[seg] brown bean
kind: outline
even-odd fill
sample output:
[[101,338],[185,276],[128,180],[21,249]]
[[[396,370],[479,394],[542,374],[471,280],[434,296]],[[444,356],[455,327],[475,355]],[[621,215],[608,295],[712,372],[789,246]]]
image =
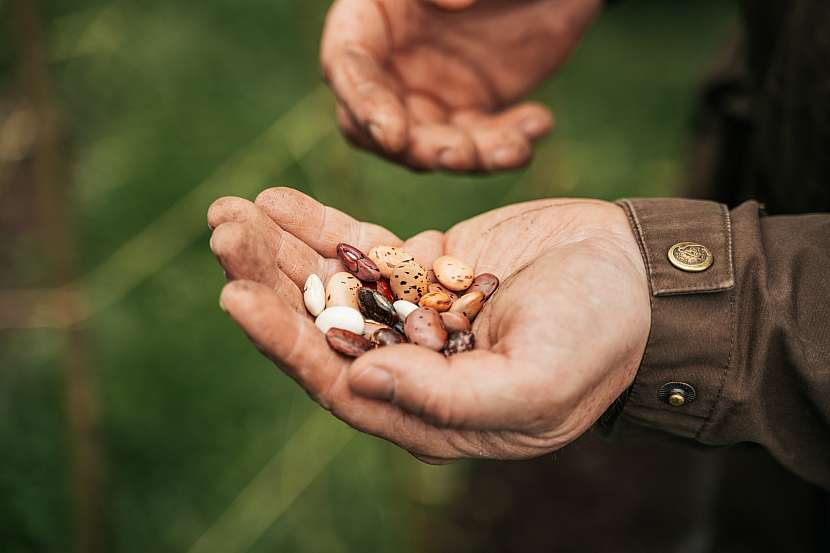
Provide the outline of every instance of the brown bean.
[[391,328],[381,328],[373,333],[370,339],[371,343],[376,347],[380,347],[408,342],[407,341],[406,337],[395,330]]
[[470,330],[471,328],[471,323],[469,319],[461,313],[459,313],[448,311],[440,314],[444,327],[449,333]]
[[394,302],[394,296],[388,279],[382,278],[376,281],[375,289],[390,301]]
[[475,346],[475,334],[471,331],[468,330],[464,331],[460,331],[449,334],[446,345],[443,350],[444,355],[448,357],[460,353],[473,350]]
[[449,290],[439,283],[430,283],[428,286],[428,292],[441,292],[445,294],[450,297],[451,301],[453,302],[460,296],[454,292]]
[[439,313],[431,308],[425,307],[418,309],[408,316],[404,326],[406,335],[412,343],[426,347],[435,351],[442,351],[447,338],[447,333],[443,326]]
[[364,320],[364,329],[363,336],[368,339],[378,330],[385,328],[389,328],[388,325],[382,324],[378,322],[370,320]]
[[483,292],[485,301],[489,299],[499,286],[500,282],[497,276],[490,273],[482,273],[475,277],[471,286],[465,291],[468,293],[478,291]]
[[383,277],[390,278],[394,269],[401,264],[414,261],[414,257],[403,249],[390,246],[376,246],[371,249],[367,255],[376,265],[379,269]]
[[358,357],[370,349],[371,345],[369,341],[362,336],[343,329],[331,328],[326,333],[326,339],[330,347],[334,350],[344,355],[351,357]]
[[451,312],[461,313],[471,321],[476,317],[482,308],[484,303],[484,294],[479,291],[475,291],[463,295],[454,303],[450,309]]
[[429,292],[420,298],[419,302],[419,306],[424,307],[430,307],[439,312],[444,312],[451,308],[452,302],[451,298],[446,294],[442,292]]

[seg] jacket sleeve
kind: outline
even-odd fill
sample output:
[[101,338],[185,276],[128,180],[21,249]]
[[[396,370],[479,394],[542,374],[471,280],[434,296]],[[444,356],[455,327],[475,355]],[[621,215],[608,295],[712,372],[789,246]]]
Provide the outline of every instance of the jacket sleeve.
[[[658,429],[708,445],[726,445],[752,441],[768,449],[779,462],[810,482],[830,490],[830,270],[830,214],[766,217],[757,203],[748,201],[730,212],[723,205],[712,202],[676,199],[634,199],[621,201],[638,240],[651,283],[652,325],[645,354],[619,419]],[[687,257],[671,263],[669,251],[677,243],[692,243]],[[700,251],[709,255],[713,264],[703,271],[692,271],[701,260]]]

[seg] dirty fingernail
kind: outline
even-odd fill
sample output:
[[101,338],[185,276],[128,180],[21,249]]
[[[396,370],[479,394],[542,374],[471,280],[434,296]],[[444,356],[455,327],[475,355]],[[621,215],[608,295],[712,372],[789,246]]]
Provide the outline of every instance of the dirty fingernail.
[[371,135],[377,144],[384,148],[387,146],[385,133],[381,126],[376,123],[370,123],[368,126]]

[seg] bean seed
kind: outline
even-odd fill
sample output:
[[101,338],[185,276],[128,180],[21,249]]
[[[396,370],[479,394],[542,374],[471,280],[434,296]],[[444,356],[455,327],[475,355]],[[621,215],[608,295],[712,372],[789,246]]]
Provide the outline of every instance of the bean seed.
[[471,324],[469,319],[461,313],[448,311],[441,313],[441,318],[445,328],[449,333],[461,331],[467,331],[471,329]]
[[419,302],[419,306],[424,307],[429,307],[434,309],[440,313],[449,310],[453,302],[449,296],[442,292],[429,292],[420,298]]
[[405,343],[407,340],[405,336],[392,328],[383,328],[377,330],[370,338],[370,342],[376,347],[380,347],[402,343]]
[[358,301],[361,313],[367,318],[389,325],[394,325],[398,319],[397,313],[391,302],[381,294],[376,291],[364,287],[358,290]]
[[466,293],[477,291],[483,292],[485,301],[489,299],[499,286],[500,282],[497,276],[490,273],[482,273],[475,277],[471,286],[466,291]]
[[390,278],[394,270],[398,265],[414,261],[414,257],[403,249],[390,246],[375,246],[368,253],[368,257],[374,262],[379,269],[383,277]]
[[471,321],[476,317],[482,308],[484,303],[484,294],[479,291],[475,291],[466,294],[462,296],[454,303],[450,309],[451,312],[461,313]]
[[461,291],[466,289],[473,283],[473,268],[462,261],[452,256],[441,256],[434,261],[433,268],[436,277],[441,284],[450,290],[455,291]]
[[475,346],[475,336],[472,331],[466,330],[450,333],[447,339],[447,342],[443,350],[444,355],[448,357],[460,353],[473,350]]
[[447,333],[443,326],[439,313],[433,309],[428,307],[418,309],[408,316],[404,326],[406,336],[412,343],[426,347],[435,351],[441,351],[446,343],[447,337]]
[[370,349],[371,345],[369,341],[361,335],[345,330],[337,328],[331,328],[326,333],[326,339],[330,347],[341,354],[351,357],[358,357]]

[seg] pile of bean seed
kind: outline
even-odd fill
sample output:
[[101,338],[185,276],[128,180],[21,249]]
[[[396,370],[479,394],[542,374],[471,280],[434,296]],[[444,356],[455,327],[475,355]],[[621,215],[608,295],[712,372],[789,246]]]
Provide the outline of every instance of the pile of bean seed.
[[447,356],[475,349],[475,337],[471,329],[472,322],[499,285],[499,280],[494,274],[484,273],[474,277],[473,268],[453,256],[442,256],[435,260],[431,270],[427,270],[403,249],[390,246],[375,246],[366,255],[355,247],[342,243],[337,245],[337,255],[349,272],[338,272],[331,276],[325,286],[317,274],[309,274],[304,287],[304,300],[307,310],[316,318],[315,324],[324,333],[331,348],[346,356],[357,357],[375,347],[408,342],[442,352]]

